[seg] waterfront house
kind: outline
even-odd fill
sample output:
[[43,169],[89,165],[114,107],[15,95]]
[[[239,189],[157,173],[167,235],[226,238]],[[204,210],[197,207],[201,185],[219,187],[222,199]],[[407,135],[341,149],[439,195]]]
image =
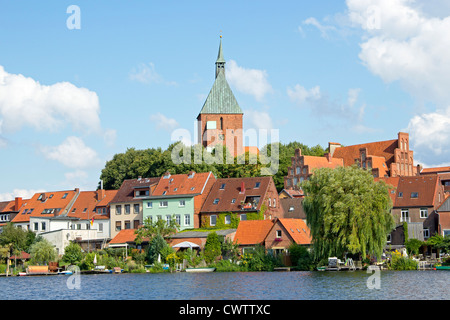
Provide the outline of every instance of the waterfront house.
[[7,223],[12,222],[12,221],[19,212],[24,204],[29,200],[24,200],[20,197],[16,197],[14,200],[8,201],[0,202],[0,232],[1,234],[3,228]]
[[108,211],[96,209],[99,204],[102,209],[104,203],[112,199],[117,190],[98,190],[96,191],[82,191],[77,194],[76,198],[70,206],[66,213],[58,215],[42,215],[30,217],[30,229],[47,240],[54,245],[59,255],[64,253],[64,248],[71,242],[76,242],[80,244],[84,250],[100,249],[104,247],[110,237],[110,224]]
[[403,223],[406,223],[408,227],[408,236],[422,241],[426,240],[437,232],[438,228],[438,222],[437,209],[443,202],[445,198],[444,187],[441,183],[438,175],[423,175],[425,176],[403,177],[399,177],[394,200],[392,211],[391,211],[397,226],[395,230],[391,233],[390,242],[389,244],[394,247],[403,245],[405,239],[403,227]]
[[144,198],[143,202],[144,206],[143,211],[143,215],[144,219],[150,218],[152,222],[162,218],[168,221],[174,218],[179,226],[179,230],[198,228],[200,224],[199,214],[203,204],[210,190],[216,179],[212,172],[198,173],[192,171],[187,174],[177,174],[173,175],[168,172],[159,180],[158,184],[153,192],[150,196]]
[[32,198],[23,202],[19,212],[11,221],[17,227],[36,232],[44,232],[49,230],[49,226],[46,219],[33,222],[32,226],[29,219],[34,218],[50,218],[67,215],[69,210],[76,199],[80,191],[77,187],[76,189],[72,190],[48,192],[41,192],[34,194]]
[[450,196],[447,196],[445,200],[437,209],[437,215],[438,219],[437,226],[438,224],[437,233],[438,234],[445,237],[446,236],[450,236]]
[[236,227],[238,221],[249,220],[259,220],[272,219],[276,217],[283,217],[284,212],[279,200],[279,197],[273,179],[269,176],[263,177],[229,178],[217,179],[207,197],[201,210],[201,227]]
[[122,229],[137,229],[143,222],[143,199],[151,195],[157,184],[160,179],[159,177],[153,178],[145,178],[139,177],[136,179],[125,179],[114,197],[109,203],[110,209],[110,235],[113,239]]
[[299,245],[309,246],[311,243],[311,238],[309,229],[306,224],[302,219],[296,219],[276,218],[272,220],[264,220],[242,221],[239,225],[236,232],[235,241],[243,253],[250,252],[258,245],[264,246],[267,251],[271,251],[276,255],[283,254],[288,255],[288,249],[291,244],[295,243]]
[[450,193],[450,167],[436,167],[432,168],[427,168],[421,169],[420,174],[421,175],[438,175],[442,184],[444,188],[444,192],[449,193]]

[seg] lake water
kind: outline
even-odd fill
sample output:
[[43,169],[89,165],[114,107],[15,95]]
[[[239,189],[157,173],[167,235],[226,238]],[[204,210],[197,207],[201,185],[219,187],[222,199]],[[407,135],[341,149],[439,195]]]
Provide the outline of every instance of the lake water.
[[[64,276],[0,277],[0,300],[39,300],[43,299],[60,300],[325,300],[432,300],[450,300],[450,271],[441,271],[382,271],[378,273],[368,273],[364,271],[344,272],[235,272],[152,274],[109,274]],[[74,288],[74,284],[79,284],[79,288]]]

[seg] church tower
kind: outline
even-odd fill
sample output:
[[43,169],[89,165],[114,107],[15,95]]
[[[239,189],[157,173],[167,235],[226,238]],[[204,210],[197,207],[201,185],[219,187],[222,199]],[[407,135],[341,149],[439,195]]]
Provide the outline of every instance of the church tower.
[[225,145],[231,155],[235,157],[244,153],[243,142],[243,113],[225,77],[225,60],[223,56],[222,45],[222,39],[220,39],[219,51],[217,59],[215,63],[215,81],[203,106],[197,118],[198,130],[198,142],[210,151],[218,144]]

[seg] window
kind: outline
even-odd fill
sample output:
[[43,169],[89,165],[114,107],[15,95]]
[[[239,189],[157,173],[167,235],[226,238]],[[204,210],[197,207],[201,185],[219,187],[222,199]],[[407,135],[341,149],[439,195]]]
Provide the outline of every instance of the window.
[[133,223],[133,227],[134,229],[138,229],[139,227],[139,220],[134,220]]
[[39,229],[39,225],[36,221],[34,224],[34,231],[38,231]]
[[218,204],[220,199],[218,198],[216,198],[213,202],[213,204]]
[[301,168],[300,167],[296,167],[296,174],[300,174],[301,172]]
[[421,208],[420,211],[420,218],[427,218],[428,216],[428,209],[426,208]]
[[175,219],[177,224],[180,225],[181,225],[181,215],[177,215],[179,214],[175,215]]
[[179,207],[185,207],[185,200],[179,200]]
[[402,209],[401,212],[401,217],[400,222],[409,222],[409,210],[407,209]]
[[41,231],[45,231],[46,229],[46,224],[47,223],[43,222],[41,224]]
[[282,231],[280,230],[276,230],[276,238],[279,239],[282,237]]
[[231,202],[233,205],[236,201],[236,199],[234,197]]
[[225,218],[225,222],[224,220],[225,224],[231,224],[231,216],[230,215],[226,215]]
[[428,228],[424,229],[423,228],[423,233],[424,239],[428,239],[430,237],[430,233]]
[[418,198],[418,192],[412,192],[411,194],[411,198]]
[[162,216],[161,215],[157,215],[157,220],[162,220]]
[[268,200],[269,207],[271,207],[272,204],[271,199],[270,197]]
[[116,214],[118,215],[122,214],[121,213],[122,206],[120,205],[116,205]]
[[134,213],[137,214],[140,212],[140,205],[138,204],[134,204]]
[[130,214],[130,206],[131,205],[127,204],[125,206],[125,214]]
[[216,221],[217,217],[216,215],[211,215],[210,218],[210,226],[214,226],[216,225]]
[[246,214],[240,214],[240,220],[243,221],[247,220],[247,218]]
[[289,212],[295,211],[294,210],[294,206],[290,206],[289,208]]
[[98,224],[99,230],[97,231],[102,232],[103,232],[103,223],[100,223]]
[[170,224],[171,220],[172,219],[170,215],[166,215],[165,218],[166,216],[166,223],[169,224]]
[[391,234],[388,234],[387,237],[387,243],[391,243]]
[[81,224],[77,224],[77,230],[81,230]]
[[131,229],[131,225],[129,220],[126,220],[125,223],[125,229]]
[[121,231],[121,227],[122,229],[121,225],[121,221],[116,221],[116,225],[115,230],[117,231]]
[[277,208],[276,207],[276,199],[273,199],[273,207]]
[[159,207],[164,208],[164,207],[168,207],[168,201],[160,201]]
[[207,130],[212,129],[217,129],[216,122],[217,121],[207,121],[206,128]]
[[147,208],[152,208],[152,202],[147,202]]
[[403,196],[403,192],[399,192],[398,195],[398,197],[402,198]]
[[86,230],[90,230],[90,223],[86,223]]
[[222,185],[221,183],[220,190],[224,190],[225,189],[225,185],[226,185],[224,182]]
[[65,193],[62,198],[62,199],[66,199],[66,198],[68,194],[69,193]]
[[256,182],[255,185],[254,189],[255,188],[259,188],[260,186],[260,182]]
[[185,226],[189,226],[190,224],[190,216],[189,214],[185,214],[184,217],[184,224]]
[[163,195],[166,195],[167,193],[167,191],[165,191],[164,190]]

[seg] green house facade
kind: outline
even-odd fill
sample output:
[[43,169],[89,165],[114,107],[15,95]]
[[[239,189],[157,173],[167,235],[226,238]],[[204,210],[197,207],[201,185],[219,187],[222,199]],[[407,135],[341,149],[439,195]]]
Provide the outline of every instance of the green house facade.
[[180,227],[179,231],[186,229],[190,229],[194,228],[194,195],[178,195],[176,196],[172,196],[150,197],[143,200],[143,215],[144,221],[149,217],[152,222],[162,219],[169,221],[174,218]]

